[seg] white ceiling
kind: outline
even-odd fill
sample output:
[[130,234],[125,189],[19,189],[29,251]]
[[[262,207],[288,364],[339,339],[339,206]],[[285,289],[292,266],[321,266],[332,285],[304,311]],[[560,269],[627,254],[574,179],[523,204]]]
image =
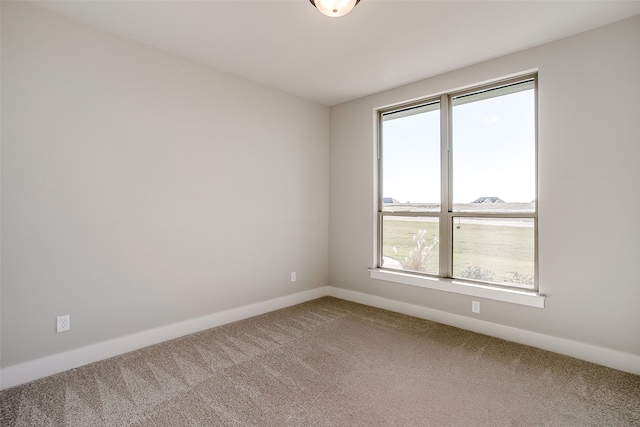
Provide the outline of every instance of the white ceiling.
[[85,1],[34,1],[40,6],[97,27],[168,51],[329,106],[568,36],[635,15],[640,13],[640,1],[436,1],[362,0],[350,14],[341,18],[329,18],[322,15],[306,0],[162,1]]

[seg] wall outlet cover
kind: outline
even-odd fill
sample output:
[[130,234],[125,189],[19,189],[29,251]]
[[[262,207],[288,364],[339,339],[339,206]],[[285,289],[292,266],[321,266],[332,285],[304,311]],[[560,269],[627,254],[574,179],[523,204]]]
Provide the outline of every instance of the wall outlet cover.
[[70,330],[70,316],[68,315],[63,315],[65,316],[61,316],[57,317],[57,321],[56,323],[57,327],[56,329],[57,333],[64,332]]

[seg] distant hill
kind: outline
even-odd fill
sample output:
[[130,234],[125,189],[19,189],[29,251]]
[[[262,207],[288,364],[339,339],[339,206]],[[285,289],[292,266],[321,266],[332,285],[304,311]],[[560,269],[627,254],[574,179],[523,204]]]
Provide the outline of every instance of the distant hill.
[[481,197],[472,202],[473,203],[483,203],[487,204],[498,203],[505,203],[503,200],[498,197]]

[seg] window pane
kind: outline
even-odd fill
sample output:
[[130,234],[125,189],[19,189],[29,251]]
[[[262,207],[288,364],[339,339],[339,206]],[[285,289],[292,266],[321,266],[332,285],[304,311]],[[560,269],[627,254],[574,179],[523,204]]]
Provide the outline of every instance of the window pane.
[[382,131],[382,181],[383,211],[403,211],[436,212],[440,210],[440,116],[439,103],[438,102],[383,114]]
[[462,278],[502,284],[530,289],[534,289],[534,222],[532,218],[483,218],[453,217],[453,277]]
[[517,212],[535,212],[535,96],[532,80],[521,83],[452,98],[453,211]]
[[437,275],[438,271],[439,250],[438,239],[439,225],[438,218],[432,217],[396,217],[384,216],[382,223],[383,257],[381,267],[422,272]]

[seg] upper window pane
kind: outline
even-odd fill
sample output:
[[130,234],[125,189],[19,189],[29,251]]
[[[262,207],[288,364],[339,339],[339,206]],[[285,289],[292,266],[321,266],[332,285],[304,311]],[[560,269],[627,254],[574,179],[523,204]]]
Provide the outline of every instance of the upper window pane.
[[453,211],[462,212],[476,211],[497,212],[534,212],[536,184],[535,169],[535,93],[533,80],[526,81],[463,95],[452,98],[452,141]]
[[438,212],[440,208],[440,108],[439,101],[414,107],[393,111],[382,115],[382,183],[383,211]]

